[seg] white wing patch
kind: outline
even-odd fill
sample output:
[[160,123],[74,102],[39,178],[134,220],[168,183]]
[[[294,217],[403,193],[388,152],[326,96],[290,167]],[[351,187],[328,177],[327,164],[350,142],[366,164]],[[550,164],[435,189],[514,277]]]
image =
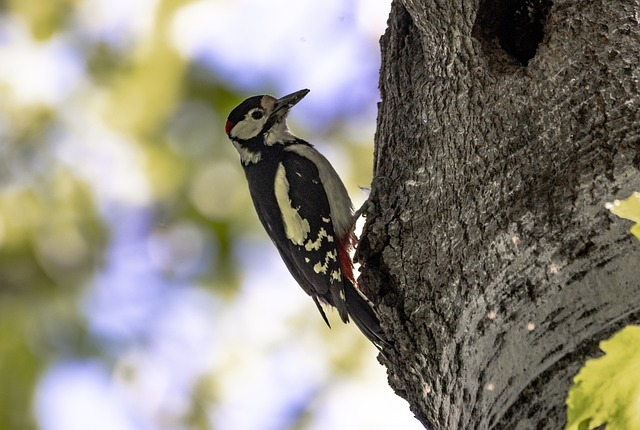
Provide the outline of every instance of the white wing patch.
[[282,163],[280,163],[277,170],[274,184],[276,200],[282,216],[286,237],[298,246],[302,246],[310,231],[310,226],[308,220],[302,218],[299,214],[297,208],[293,208],[289,196],[289,183],[286,177],[286,172]]
[[326,237],[328,242],[333,242],[334,240],[333,236],[327,234],[327,231],[323,228],[321,228],[315,241],[308,240],[304,247],[308,251],[319,250],[322,244],[322,239]]
[[[321,261],[315,264],[313,268],[316,273],[326,274],[329,266],[330,261],[337,261],[337,251],[329,251],[325,256],[324,263]],[[336,277],[335,272],[337,271],[332,271],[332,277]],[[339,277],[339,272],[338,275]]]

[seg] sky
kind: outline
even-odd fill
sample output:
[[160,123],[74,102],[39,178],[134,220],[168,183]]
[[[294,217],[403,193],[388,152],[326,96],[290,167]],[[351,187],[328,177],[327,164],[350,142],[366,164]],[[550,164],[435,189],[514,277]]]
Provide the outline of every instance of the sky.
[[[376,360],[377,352],[352,325],[344,326],[332,315],[332,330],[325,329],[314,305],[295,283],[253,218],[255,234],[245,235],[233,245],[233,254],[243,269],[240,291],[233,299],[201,287],[200,277],[214,270],[222,248],[221,239],[200,224],[187,220],[159,226],[153,188],[142,168],[144,156],[130,136],[109,126],[101,112],[105,97],[86,75],[87,65],[82,55],[82,43],[101,41],[117,51],[145,51],[160,0],[85,0],[79,4],[71,26],[45,41],[35,41],[19,18],[5,13],[0,19],[0,83],[11,86],[16,104],[46,104],[58,110],[62,124],[51,150],[57,159],[87,181],[111,234],[103,265],[90,280],[78,303],[92,337],[100,341],[101,357],[62,355],[49,364],[37,385],[33,408],[41,430],[128,430],[187,429],[192,422],[214,429],[269,430],[296,428],[313,429],[422,429],[404,402],[387,385],[385,369]],[[165,41],[188,63],[198,64],[242,95],[269,93],[279,96],[307,87],[312,91],[291,115],[297,129],[320,137],[312,142],[343,172],[350,168],[344,151],[331,142],[324,130],[339,121],[349,139],[368,142],[366,151],[373,151],[380,53],[377,39],[383,34],[390,5],[389,0],[315,1],[203,0],[184,3],[170,18]],[[187,196],[202,215],[214,219],[238,217],[247,188],[239,166],[216,158],[197,168]],[[214,135],[222,136],[222,121],[207,105],[189,102],[179,108],[187,122],[170,125],[170,144],[195,159],[206,153]],[[348,185],[356,204],[366,197],[352,184]],[[72,241],[66,240],[68,258],[73,258]],[[84,252],[80,241],[75,253]]]

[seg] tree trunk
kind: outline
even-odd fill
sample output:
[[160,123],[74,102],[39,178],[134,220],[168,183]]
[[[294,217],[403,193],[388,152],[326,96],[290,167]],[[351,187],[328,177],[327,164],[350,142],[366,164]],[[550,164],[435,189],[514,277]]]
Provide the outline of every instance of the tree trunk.
[[388,367],[390,386],[410,403],[413,412],[429,429],[560,429],[566,421],[565,401],[573,377],[588,358],[600,355],[598,343],[640,316],[640,243],[627,232],[631,224],[609,214],[604,204],[640,189],[640,2],[608,0],[475,0],[395,0],[382,42],[381,94],[371,200],[376,208],[367,221],[357,254],[363,265],[360,285],[379,307],[382,324],[394,346],[380,359]]

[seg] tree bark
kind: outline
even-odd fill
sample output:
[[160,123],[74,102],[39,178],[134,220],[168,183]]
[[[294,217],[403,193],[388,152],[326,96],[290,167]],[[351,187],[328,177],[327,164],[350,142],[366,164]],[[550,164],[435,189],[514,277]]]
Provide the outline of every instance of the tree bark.
[[572,379],[586,359],[600,355],[598,343],[626,325],[639,321],[640,311],[640,243],[629,234],[630,223],[610,215],[604,204],[640,189],[640,2],[608,0],[504,0],[482,1],[395,0],[386,34],[382,37],[381,101],[376,139],[374,177],[370,199],[376,207],[368,219],[356,255],[363,265],[360,286],[378,305],[383,326],[394,345],[379,358],[388,368],[390,386],[409,402],[418,419],[430,429],[559,429],[565,424],[566,398]]

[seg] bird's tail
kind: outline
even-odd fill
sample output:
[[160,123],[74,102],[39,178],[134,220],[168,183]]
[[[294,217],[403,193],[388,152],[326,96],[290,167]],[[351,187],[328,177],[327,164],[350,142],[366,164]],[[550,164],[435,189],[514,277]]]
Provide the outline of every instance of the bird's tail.
[[379,320],[374,311],[370,303],[360,294],[352,283],[345,279],[344,285],[345,297],[349,315],[359,329],[374,345],[380,349],[384,346],[390,346],[390,344],[386,339],[384,333],[381,328]]

